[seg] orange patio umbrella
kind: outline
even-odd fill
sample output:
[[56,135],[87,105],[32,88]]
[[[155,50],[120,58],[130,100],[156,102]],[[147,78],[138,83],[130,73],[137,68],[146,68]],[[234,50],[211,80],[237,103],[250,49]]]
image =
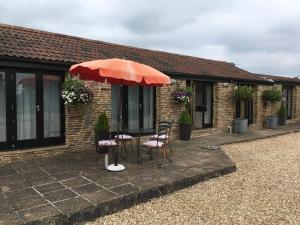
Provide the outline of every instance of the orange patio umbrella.
[[85,80],[91,80],[101,82],[107,82],[112,84],[135,85],[139,84],[145,86],[160,86],[172,83],[170,77],[151,67],[144,64],[138,63],[133,61],[122,59],[112,58],[114,59],[103,59],[85,62],[73,65],[69,71],[72,75],[79,75],[80,79]]
[[[166,85],[171,83],[170,77],[151,67],[143,64],[128,60],[122,59],[112,58],[114,59],[103,59],[85,62],[73,65],[69,70],[70,74],[75,76],[79,75],[79,79],[101,82],[105,82],[113,84],[128,85],[158,86]],[[114,156],[114,164],[109,165],[106,169],[113,171],[120,171],[125,169],[124,165],[118,164],[118,151]],[[120,91],[120,101],[118,112],[118,131],[121,123],[121,115],[120,115],[122,104],[122,91]]]

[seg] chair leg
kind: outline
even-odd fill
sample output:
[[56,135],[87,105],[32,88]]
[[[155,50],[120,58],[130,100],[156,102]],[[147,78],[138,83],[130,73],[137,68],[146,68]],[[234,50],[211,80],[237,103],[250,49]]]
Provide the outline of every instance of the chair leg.
[[157,146],[156,151],[157,166],[160,167],[162,166],[159,164],[159,149]]

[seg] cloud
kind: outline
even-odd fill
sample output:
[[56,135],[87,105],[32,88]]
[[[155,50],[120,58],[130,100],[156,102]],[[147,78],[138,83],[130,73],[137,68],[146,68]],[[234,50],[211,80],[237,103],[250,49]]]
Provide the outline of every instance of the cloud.
[[192,0],[183,1],[177,0],[146,1],[136,0],[63,0],[34,0],[30,1],[17,0],[0,2],[0,22],[5,23],[35,28],[105,41],[173,52],[233,62],[237,65],[253,72],[273,74],[280,74],[293,76],[300,73],[300,2],[296,0],[267,0],[263,1],[255,0],[250,1],[230,0],[225,1],[219,0],[202,1]]

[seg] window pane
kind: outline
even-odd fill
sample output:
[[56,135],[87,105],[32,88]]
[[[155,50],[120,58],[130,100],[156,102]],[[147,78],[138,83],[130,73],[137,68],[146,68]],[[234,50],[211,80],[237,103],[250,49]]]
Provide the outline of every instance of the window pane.
[[210,84],[206,84],[205,86],[206,96],[206,101],[205,99],[206,105],[206,109],[204,115],[204,123],[206,124],[210,124],[211,122],[212,112],[211,107],[212,109],[212,86]]
[[129,87],[128,88],[128,128],[131,129],[139,129],[139,87],[137,86],[131,86]]
[[0,72],[0,142],[5,142],[7,138],[6,133],[6,87],[5,74],[4,72]]
[[44,75],[43,78],[43,93],[44,115],[44,136],[45,138],[52,137],[60,137],[61,135],[60,109],[60,84],[61,80],[60,77],[56,76],[48,75]]
[[144,103],[143,110],[144,114],[143,121],[144,128],[153,128],[153,87],[144,87],[143,90],[143,105]]
[[16,92],[17,114],[17,139],[19,140],[36,139],[36,83],[35,74],[25,73],[16,73]]

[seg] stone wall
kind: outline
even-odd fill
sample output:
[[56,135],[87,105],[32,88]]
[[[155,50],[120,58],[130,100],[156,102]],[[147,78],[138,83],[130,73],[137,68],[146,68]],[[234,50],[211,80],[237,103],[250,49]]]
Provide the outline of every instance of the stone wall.
[[94,94],[94,98],[92,102],[87,104],[74,107],[70,107],[66,108],[65,112],[66,122],[66,143],[69,147],[76,148],[81,148],[84,146],[86,147],[87,144],[94,145],[94,126],[98,116],[102,112],[106,112],[110,122],[111,114],[111,87],[109,84],[105,84],[96,82],[87,82],[87,85],[92,89]]
[[278,115],[278,113],[281,103],[279,102],[272,105],[269,103],[266,104],[262,99],[263,91],[266,90],[274,88],[276,88],[280,90],[282,90],[282,85],[276,85],[276,87],[269,85],[257,85],[255,92],[255,97],[256,101],[255,102],[255,106],[257,109],[254,114],[257,114],[255,115],[256,119],[255,123],[257,126],[257,128],[261,128],[265,126],[266,117],[271,115]]
[[[92,103],[78,107],[70,108],[66,109],[66,141],[67,145],[77,149],[87,145],[87,144],[94,145],[94,136],[93,131],[95,122],[100,112],[106,112],[111,123],[111,87],[109,84],[105,84],[94,82],[89,82],[88,84],[93,91],[95,96]],[[234,88],[235,84],[231,83],[214,83],[213,122],[213,127],[225,131],[227,126],[232,125],[235,117],[235,102],[233,98],[234,94]],[[178,136],[178,120],[181,112],[185,110],[184,104],[176,103],[172,102],[170,98],[170,93],[178,88],[186,88],[186,80],[177,80],[175,84],[156,88],[156,120],[166,120],[171,121],[174,125],[172,132],[172,137],[174,138]],[[267,116],[271,114],[271,108],[270,104],[266,105],[261,98],[264,90],[272,88],[270,85],[255,85],[253,89],[254,90],[253,109],[253,123],[250,127],[250,129],[258,129],[263,127]],[[292,121],[300,120],[300,86],[298,86],[293,89],[293,117]],[[273,115],[277,115],[281,103],[276,103],[273,108]],[[277,84],[277,88],[281,90],[282,86]]]
[[292,119],[295,121],[300,121],[300,86],[297,86],[293,88],[293,100],[292,104],[293,108],[292,115]]
[[213,114],[214,120],[213,127],[220,129],[224,131],[226,131],[225,130],[227,126],[231,126],[233,122],[235,110],[234,111],[235,107],[233,99],[234,89],[234,84],[230,83],[215,83],[214,86],[214,95],[213,110]]
[[[97,116],[102,112],[106,112],[110,123],[111,123],[111,84],[106,84],[94,82],[87,82],[88,86],[93,90],[94,94],[94,98],[92,102],[88,104],[75,107],[70,107],[65,110],[66,120],[66,143],[69,147],[76,148],[81,148],[88,145],[93,146],[94,144],[94,134],[93,132],[94,126],[97,120]],[[157,121],[162,120],[166,120],[171,121],[174,125],[172,132],[172,136],[173,138],[177,136],[177,122],[179,118],[180,114],[185,108],[184,104],[180,103],[175,103],[171,101],[170,96],[171,92],[177,88],[185,88],[186,82],[182,80],[177,80],[176,84],[156,88],[156,115]]]
[[157,116],[157,121],[164,120],[165,120],[169,121],[173,123],[172,136],[173,138],[177,136],[178,134],[177,129],[178,131],[178,120],[181,113],[181,112],[185,110],[185,105],[182,103],[175,103],[171,101],[170,96],[171,92],[177,89],[178,88],[183,88],[183,90],[186,86],[186,81],[184,80],[177,80],[176,83],[171,85],[159,87],[156,92],[157,100],[156,104],[157,108],[156,114]]

